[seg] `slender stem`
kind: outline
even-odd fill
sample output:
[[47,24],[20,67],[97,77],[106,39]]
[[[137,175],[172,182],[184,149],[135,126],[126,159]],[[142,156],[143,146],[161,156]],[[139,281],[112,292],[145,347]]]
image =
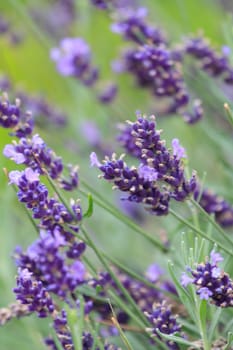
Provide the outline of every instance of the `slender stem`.
[[[97,205],[101,207],[110,213],[124,223],[129,227],[144,237],[152,243],[156,248],[160,249],[164,253],[168,252],[168,248],[163,245],[159,240],[154,237],[153,237],[141,228],[126,216],[123,214],[109,202],[104,198],[90,186],[83,181],[81,181],[82,185],[88,189],[95,197],[95,201]],[[79,190],[83,195],[87,196],[88,194],[84,191],[79,189]]]
[[147,286],[151,288],[152,288],[158,292],[161,292],[169,296],[175,300],[179,300],[177,296],[176,296],[172,293],[156,286],[155,284],[149,281],[143,277],[139,275],[124,265],[119,262],[111,256],[110,256],[104,252],[101,253],[106,257],[106,258],[116,266],[133,278],[138,281],[139,281],[143,283]]
[[216,244],[224,251],[230,255],[233,256],[233,251],[231,251],[226,248],[219,242],[218,242],[214,239],[210,237],[202,231],[201,230],[197,228],[192,224],[175,212],[171,209],[169,211],[171,215],[172,215],[178,220],[184,224],[189,227],[194,231],[200,235],[202,237],[206,239],[211,242],[211,243]]
[[217,223],[212,216],[211,216],[202,208],[198,202],[193,199],[190,199],[191,202],[203,215],[214,227],[224,238],[227,242],[228,243],[232,245],[233,243],[233,242],[225,232]]
[[115,274],[111,269],[105,259],[98,250],[93,242],[90,238],[87,232],[82,225],[81,230],[86,238],[86,239],[98,258],[105,268],[109,273],[115,283],[131,306],[134,311],[134,318],[136,322],[141,326],[139,327],[143,327],[149,323],[147,319],[146,319],[144,315],[138,307],[138,306],[124,287]]

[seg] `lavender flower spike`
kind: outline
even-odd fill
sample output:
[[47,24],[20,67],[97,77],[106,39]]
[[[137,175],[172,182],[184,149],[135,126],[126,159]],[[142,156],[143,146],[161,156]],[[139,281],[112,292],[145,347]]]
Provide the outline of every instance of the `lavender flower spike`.
[[219,307],[225,308],[228,307],[233,307],[233,282],[228,275],[218,267],[218,263],[222,261],[223,259],[219,253],[212,251],[210,255],[210,259],[207,258],[205,263],[197,264],[196,269],[190,269],[191,277],[185,274],[182,275],[181,283],[185,287],[190,283],[194,284],[197,288],[196,292],[200,299],[209,300],[213,304]]
[[67,76],[71,76],[80,80],[84,84],[90,86],[94,84],[98,77],[98,70],[92,66],[91,61],[91,52],[88,44],[81,38],[64,38],[60,43],[60,48],[52,48],[50,55],[51,59],[56,63],[58,72],[62,75]]

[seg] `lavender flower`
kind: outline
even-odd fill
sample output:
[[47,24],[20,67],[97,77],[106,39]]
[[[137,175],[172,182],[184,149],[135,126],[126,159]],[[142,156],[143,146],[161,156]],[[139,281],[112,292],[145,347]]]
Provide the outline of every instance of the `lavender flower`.
[[26,269],[19,269],[19,274],[17,280],[17,287],[13,290],[16,295],[17,299],[23,304],[28,305],[28,310],[32,312],[37,312],[39,317],[47,317],[48,314],[54,312],[54,305],[52,300],[48,292],[44,287],[41,281],[34,278],[33,274]]
[[188,274],[183,273],[182,280],[182,284],[185,288],[190,284],[194,284],[197,288],[196,293],[199,295],[200,299],[209,300],[213,304],[219,307],[225,308],[228,307],[233,307],[233,283],[228,274],[223,271],[218,267],[218,263],[222,261],[223,259],[219,253],[212,251],[209,260],[207,258],[205,263],[197,264],[196,269],[188,269],[192,276],[192,278],[187,275]]
[[120,12],[120,20],[112,25],[112,31],[121,34],[124,38],[126,40],[132,41],[138,44],[143,44],[146,42],[150,42],[157,45],[165,42],[165,38],[159,29],[151,26],[144,20],[147,15],[147,9],[142,7],[135,10],[131,8],[125,9]]
[[[59,340],[64,350],[65,349],[74,350],[74,346],[69,326],[67,320],[67,316],[65,310],[62,310],[60,314],[58,314],[54,320],[53,325],[54,329]],[[82,335],[82,350],[100,350],[99,346],[93,348],[94,342],[93,336],[88,332],[84,331]],[[45,338],[45,344],[48,345],[51,350],[57,350],[55,343],[51,338],[47,338],[46,340]],[[103,348],[105,349],[103,350],[122,350],[116,346],[115,345],[106,343]]]
[[63,163],[61,158],[56,156],[53,150],[48,147],[41,137],[37,133],[30,138],[21,137],[17,143],[14,139],[13,145],[6,145],[3,151],[3,153],[6,157],[11,159],[17,163],[15,164],[24,164],[28,166],[33,170],[41,174],[49,174],[52,179],[56,179],[59,183],[60,187],[68,191],[72,190],[78,186],[78,178],[77,167],[68,166],[69,172],[69,178],[65,178],[62,174],[63,170]]
[[211,46],[208,40],[202,37],[195,37],[186,39],[184,46],[185,53],[190,55],[199,61],[201,68],[211,76],[214,77],[219,77],[223,78],[224,82],[228,84],[233,84],[233,68],[230,63],[227,52],[220,53],[216,52]]
[[[212,191],[208,189],[204,189],[201,194],[200,200],[199,203],[207,213],[212,214],[214,214],[215,220],[223,227],[231,227],[233,224],[233,206],[222,198],[222,197],[217,195]],[[194,196],[196,200],[199,196],[199,191],[198,187],[195,191]]]
[[[28,268],[29,273],[33,274],[41,282],[48,292],[51,292],[64,299],[68,294],[73,292],[76,288],[84,282],[85,272],[85,268],[83,264],[80,260],[77,260],[85,250],[85,245],[81,242],[80,248],[77,241],[75,244],[78,254],[71,254],[73,246],[72,245],[66,254],[65,247],[67,244],[69,246],[64,237],[57,231],[53,234],[47,232],[41,231],[39,239],[35,241],[32,245],[28,247],[27,252],[23,253],[18,249],[16,260],[18,266],[22,269]],[[76,260],[71,263],[67,263],[67,256]]]
[[51,51],[51,59],[57,64],[57,69],[61,75],[68,76],[72,76],[80,80],[84,84],[88,86],[92,86],[96,81],[98,77],[98,70],[92,66],[91,61],[91,54],[90,49],[87,43],[81,38],[64,38],[60,43],[60,48],[53,48]]
[[[167,305],[165,304],[167,303],[163,302],[162,303],[153,305],[153,309],[151,313],[145,312],[146,315],[149,320],[152,324],[153,326],[154,327],[148,330],[152,333],[152,336],[157,336],[160,340],[161,338],[159,334],[158,335],[157,329],[162,333],[170,335],[172,335],[175,333],[180,331],[181,327],[177,322],[176,320],[177,316],[172,315],[171,308],[171,307]],[[178,345],[172,341],[167,341],[166,343],[169,349],[175,350],[180,349]]]
[[145,117],[138,117],[137,122],[131,123],[127,131],[127,136],[122,143],[126,148],[130,147],[129,152],[137,157],[140,161],[139,166],[129,168],[122,158],[117,159],[114,154],[111,159],[107,157],[101,166],[95,154],[91,155],[92,164],[97,166],[103,172],[103,178],[114,183],[115,187],[124,192],[128,192],[126,199],[133,202],[146,204],[148,209],[157,215],[165,215],[168,213],[169,201],[172,198],[178,201],[182,201],[192,194],[196,187],[196,180],[194,174],[190,180],[186,180],[184,173],[184,167],[180,158],[184,156],[184,149],[179,145],[179,141],[175,141],[176,145],[173,145],[173,155],[165,145],[165,141],[160,138],[161,131],[156,131],[156,125],[152,117],[149,119]]
[[30,113],[28,113],[28,112],[23,115],[20,109],[20,100],[16,98],[15,104],[11,104],[9,101],[7,93],[3,93],[0,100],[0,125],[4,128],[9,128],[13,129],[15,135],[18,137],[26,136],[31,134],[34,124]]
[[[17,193],[19,201],[24,203],[28,209],[32,210],[33,218],[40,220],[40,227],[55,232],[57,230],[66,237],[66,241],[73,241],[73,234],[67,231],[67,228],[77,231],[78,229],[77,223],[82,220],[82,211],[79,202],[71,201],[71,210],[67,209],[64,205],[55,199],[48,196],[48,189],[39,180],[39,174],[30,168],[26,168],[25,171],[13,171],[9,173],[10,184],[15,184],[19,189],[18,193]],[[64,226],[66,224],[66,229]]]

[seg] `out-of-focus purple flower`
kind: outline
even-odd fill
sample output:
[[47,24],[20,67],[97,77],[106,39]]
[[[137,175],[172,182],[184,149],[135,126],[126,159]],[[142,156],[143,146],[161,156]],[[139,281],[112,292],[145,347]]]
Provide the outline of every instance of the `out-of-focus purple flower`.
[[[231,227],[233,224],[233,205],[229,203],[220,196],[217,195],[212,191],[208,189],[204,189],[201,194],[200,198],[199,203],[206,212],[210,214],[214,214],[215,219],[220,226],[224,227]],[[198,187],[195,191],[194,196],[195,199],[198,199],[199,195],[199,189]]]
[[25,157],[22,153],[18,153],[14,146],[10,144],[9,144],[5,146],[3,152],[4,156],[11,159],[12,160],[17,164],[21,164],[25,162],[26,158]]
[[225,83],[229,84],[233,84],[233,78],[232,80],[233,72],[233,68],[230,63],[229,58],[229,48],[223,48],[223,53],[219,53],[211,46],[209,41],[205,38],[201,37],[195,37],[193,38],[187,38],[184,45],[184,49],[186,53],[190,55],[194,58],[199,61],[201,68],[208,74],[213,77],[221,77]]
[[182,279],[183,279],[183,286],[186,287],[190,283],[194,284],[197,288],[196,294],[200,296],[201,299],[209,300],[213,304],[219,307],[225,308],[228,307],[233,307],[233,282],[227,274],[219,268],[217,264],[222,261],[222,257],[219,253],[212,251],[211,254],[210,260],[207,259],[205,263],[197,264],[196,269],[190,269],[190,273],[192,276],[192,278],[183,274]]
[[146,273],[147,274],[145,274],[149,281],[153,283],[155,283],[160,277],[163,273],[164,272],[162,268],[157,264],[156,263],[151,265],[147,268]]
[[97,167],[101,166],[101,163],[99,161],[97,156],[95,152],[92,152],[90,155],[90,164],[93,168],[93,166],[97,166]]
[[126,9],[124,8],[119,14],[120,19],[115,23],[111,27],[113,32],[121,34],[124,38],[124,39],[135,42],[139,44],[143,44],[146,42],[150,42],[157,45],[165,42],[165,38],[159,29],[151,26],[144,20],[148,12],[146,8],[140,7],[141,8],[134,9],[130,8]]
[[82,134],[84,134],[86,139],[91,146],[96,147],[96,146],[98,147],[101,142],[101,134],[99,129],[96,124],[92,121],[88,120],[89,121],[82,122],[80,127],[81,127]]
[[113,10],[111,9],[118,10],[127,9],[131,7],[135,4],[135,1],[133,0],[91,0],[92,5],[101,10]]
[[186,122],[190,124],[194,124],[200,120],[202,119],[204,111],[203,112],[202,103],[200,100],[194,100],[193,104],[192,109],[191,111],[186,111],[183,113],[183,117]]
[[112,85],[107,86],[99,95],[98,97],[100,102],[105,103],[103,104],[108,104],[112,102],[115,98],[117,94],[118,89],[116,85],[114,84],[110,84]]
[[184,272],[183,271],[181,278],[181,284],[183,287],[187,287],[189,284],[193,283],[194,279],[189,276]]
[[67,122],[67,116],[63,113],[55,106],[48,102],[45,98],[41,96],[31,95],[21,91],[17,91],[16,94],[28,111],[29,110],[30,110],[36,123],[40,125],[46,124],[50,123],[58,127],[63,127]]
[[84,85],[92,86],[96,81],[98,77],[98,70],[92,66],[91,61],[91,53],[89,45],[81,38],[64,38],[60,43],[60,47],[52,49],[50,54],[51,58],[57,65],[57,69],[61,75],[74,77],[80,80]]
[[224,260],[222,256],[219,254],[221,253],[215,252],[213,249],[210,254],[210,260],[211,264],[215,265],[220,262]]
[[179,159],[185,158],[187,157],[186,153],[185,148],[181,146],[179,140],[176,138],[172,140],[173,155],[177,157]]
[[32,18],[39,28],[44,31],[53,38],[60,38],[64,36],[69,32],[70,28],[77,16],[75,0],[52,0],[45,4],[44,4],[42,8],[38,6],[34,6],[29,8],[30,14]]

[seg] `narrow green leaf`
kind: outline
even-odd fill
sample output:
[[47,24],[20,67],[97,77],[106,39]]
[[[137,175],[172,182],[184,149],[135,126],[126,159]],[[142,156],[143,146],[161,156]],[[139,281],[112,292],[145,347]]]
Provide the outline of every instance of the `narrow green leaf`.
[[200,350],[200,346],[196,345],[193,343],[188,341],[183,338],[173,335],[168,335],[163,333],[158,330],[160,329],[156,329],[156,332],[163,338],[167,340],[175,342],[179,344],[190,346],[194,347],[195,348]]
[[84,213],[83,218],[88,218],[92,216],[93,212],[93,198],[91,194],[89,192],[88,197],[88,208],[86,212]]

